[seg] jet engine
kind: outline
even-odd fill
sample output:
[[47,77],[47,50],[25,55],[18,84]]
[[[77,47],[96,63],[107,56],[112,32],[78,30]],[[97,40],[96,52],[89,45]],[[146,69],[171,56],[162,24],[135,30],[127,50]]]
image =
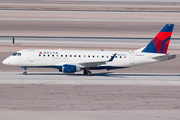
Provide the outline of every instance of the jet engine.
[[65,65],[67,64],[63,65],[62,70],[63,73],[72,73],[77,72],[81,70],[82,69],[74,65]]

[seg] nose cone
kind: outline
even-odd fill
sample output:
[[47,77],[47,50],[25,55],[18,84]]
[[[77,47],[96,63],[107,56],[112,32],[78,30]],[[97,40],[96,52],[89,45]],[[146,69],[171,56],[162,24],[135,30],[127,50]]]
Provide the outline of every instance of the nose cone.
[[2,63],[5,65],[8,65],[10,61],[7,57]]

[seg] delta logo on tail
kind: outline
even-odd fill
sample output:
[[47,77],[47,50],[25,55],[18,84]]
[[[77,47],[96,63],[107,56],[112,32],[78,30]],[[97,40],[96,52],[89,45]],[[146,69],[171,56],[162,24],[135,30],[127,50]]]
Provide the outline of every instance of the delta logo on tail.
[[172,32],[173,30],[174,24],[166,24],[164,27],[153,39],[146,47],[142,52],[157,53],[166,54],[167,52],[167,51],[171,37]]

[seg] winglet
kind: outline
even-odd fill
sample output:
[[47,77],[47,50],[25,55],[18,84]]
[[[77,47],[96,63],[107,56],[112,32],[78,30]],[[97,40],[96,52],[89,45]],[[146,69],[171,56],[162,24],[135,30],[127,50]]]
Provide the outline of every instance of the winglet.
[[114,59],[117,53],[116,53],[110,58],[111,59],[106,62],[112,62]]

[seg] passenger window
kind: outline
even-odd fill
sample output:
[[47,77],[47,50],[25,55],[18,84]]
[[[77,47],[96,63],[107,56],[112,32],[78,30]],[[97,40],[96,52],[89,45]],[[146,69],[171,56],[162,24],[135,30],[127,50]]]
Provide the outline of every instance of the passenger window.
[[49,54],[48,57],[50,56]]
[[126,58],[126,56],[123,57]]
[[121,59],[121,56],[120,57]]
[[104,56],[101,57],[104,58]]
[[45,57],[45,53],[43,56]]
[[63,57],[63,55],[60,56]]
[[83,56],[86,57],[86,55]]
[[78,56],[81,57],[81,55]]
[[73,56],[76,57],[76,55]]
[[95,57],[93,54],[93,59]]
[[108,59],[108,56],[107,57]]
[[38,55],[41,56],[41,54]]
[[51,56],[54,57],[54,55]]
[[117,59],[117,56],[116,57]]
[[72,57],[72,55],[69,56]]
[[87,56],[90,57],[90,55]]
[[99,58],[99,55],[97,55],[97,58]]
[[67,55],[64,56],[67,57]]

